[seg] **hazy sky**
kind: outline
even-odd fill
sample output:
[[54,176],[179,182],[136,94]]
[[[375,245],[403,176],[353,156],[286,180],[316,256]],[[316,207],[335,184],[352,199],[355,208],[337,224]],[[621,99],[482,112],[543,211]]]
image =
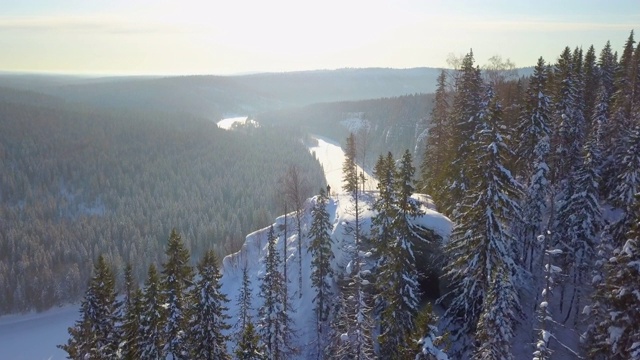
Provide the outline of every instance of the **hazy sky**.
[[225,74],[264,71],[283,71],[353,67],[444,67],[449,54],[461,55],[473,48],[476,60],[482,66],[490,56],[498,54],[515,62],[517,66],[533,66],[539,56],[554,62],[565,45],[587,47],[593,44],[598,52],[608,39],[618,52],[632,29],[640,36],[640,0],[445,0],[316,0],[180,0],[172,1],[150,0],[2,0],[0,8],[0,70],[102,74]]

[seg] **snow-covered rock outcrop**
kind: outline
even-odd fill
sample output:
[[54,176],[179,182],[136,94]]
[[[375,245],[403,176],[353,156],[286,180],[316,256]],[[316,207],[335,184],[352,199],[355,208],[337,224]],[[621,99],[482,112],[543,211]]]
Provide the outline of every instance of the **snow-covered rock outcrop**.
[[[281,257],[286,240],[286,248],[288,291],[294,311],[291,315],[296,331],[296,346],[303,350],[300,358],[305,358],[310,354],[305,354],[304,349],[308,349],[315,336],[313,324],[313,298],[315,294],[311,286],[311,254],[307,251],[310,241],[307,234],[311,224],[311,210],[317,197],[306,200],[302,216],[302,270],[299,266],[297,247],[298,236],[296,230],[294,212],[287,215],[287,239],[284,238],[284,215],[277,218],[273,225],[277,238],[277,248]],[[264,273],[263,261],[267,251],[267,239],[269,228],[267,227],[247,235],[245,243],[239,252],[226,256],[223,261],[222,291],[230,298],[229,311],[233,322],[237,317],[236,300],[241,287],[243,270],[246,266],[252,286],[253,306],[253,322],[257,321],[257,310],[262,300],[258,298],[260,278]],[[352,198],[347,195],[339,194],[331,197],[327,206],[332,226],[333,250],[335,257],[332,265],[336,274],[344,273],[346,265],[350,259],[344,249],[353,241],[351,235],[347,235],[346,227],[355,221]],[[448,218],[436,211],[430,198],[425,195],[415,194],[414,198],[419,201],[424,214],[415,219],[414,223],[429,232],[436,242],[446,241],[451,233],[452,223]],[[360,214],[361,228],[364,234],[368,234],[371,226],[371,218],[376,214],[370,209],[375,199],[375,192],[362,195],[360,206]],[[302,289],[298,289],[298,277],[301,271],[302,277]],[[427,262],[427,258],[421,258],[421,262]]]

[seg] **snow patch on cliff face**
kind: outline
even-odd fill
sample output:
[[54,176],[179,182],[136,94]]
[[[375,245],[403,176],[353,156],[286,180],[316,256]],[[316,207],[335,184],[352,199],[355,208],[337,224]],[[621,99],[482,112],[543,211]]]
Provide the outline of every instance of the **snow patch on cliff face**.
[[339,122],[341,125],[346,128],[351,132],[355,134],[361,131],[366,131],[370,130],[371,126],[370,121],[364,119],[362,113],[350,113],[347,118]]
[[[307,251],[310,241],[307,234],[311,224],[311,211],[318,198],[314,197],[305,202],[302,214],[302,269],[298,264],[298,255],[297,248],[298,236],[295,225],[295,213],[287,214],[287,235],[285,239],[285,215],[278,217],[273,225],[277,240],[276,248],[282,258],[284,248],[287,267],[288,291],[293,309],[291,315],[296,333],[295,344],[301,351],[300,358],[308,358],[315,338],[313,323],[313,299],[315,294],[311,285],[311,254]],[[252,287],[252,321],[257,323],[257,310],[262,304],[262,300],[258,298],[260,279],[264,274],[264,266],[263,262],[267,252],[267,239],[269,228],[267,227],[248,235],[241,251],[224,257],[222,267],[222,290],[230,298],[229,314],[233,320],[238,318],[237,296],[241,288],[243,268],[247,268]],[[350,259],[345,250],[353,241],[346,229],[355,222],[354,204],[350,196],[345,194],[338,194],[331,197],[327,205],[327,209],[332,227],[333,251],[335,256],[332,266],[337,275],[343,273]],[[415,224],[432,231],[446,241],[450,235],[452,224],[447,218],[433,209],[433,205],[428,196],[418,194],[413,197],[419,201],[424,215],[418,217],[414,220]],[[361,228],[364,235],[368,235],[371,227],[371,219],[375,214],[371,209],[376,193],[366,192],[359,200]],[[302,289],[298,289],[298,275],[302,273]]]

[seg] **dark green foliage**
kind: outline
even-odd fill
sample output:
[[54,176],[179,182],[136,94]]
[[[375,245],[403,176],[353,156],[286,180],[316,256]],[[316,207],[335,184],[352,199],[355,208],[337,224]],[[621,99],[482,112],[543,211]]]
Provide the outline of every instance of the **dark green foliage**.
[[165,335],[165,326],[167,322],[168,311],[165,307],[166,300],[158,272],[154,264],[150,264],[147,279],[145,283],[143,300],[142,305],[142,313],[140,333],[140,338],[141,358],[156,359],[160,359],[166,356],[165,346],[166,342]]
[[523,264],[532,270],[535,254],[540,253],[538,244],[535,240],[544,227],[543,221],[547,207],[548,195],[550,191],[549,187],[550,169],[547,163],[550,151],[550,141],[552,132],[550,119],[552,107],[551,101],[547,93],[547,69],[542,56],[538,61],[531,79],[527,93],[525,110],[521,116],[521,121],[518,128],[518,132],[524,138],[517,151],[525,179],[529,179],[523,203],[523,223],[520,231],[521,241],[516,248],[522,252]]
[[425,144],[420,173],[421,177],[418,188],[420,192],[431,195],[437,204],[442,204],[446,202],[447,192],[443,191],[446,187],[444,180],[443,175],[448,173],[447,168],[450,166],[454,150],[451,145],[452,135],[452,127],[450,123],[450,107],[448,102],[449,95],[446,91],[446,71],[443,69],[438,79],[433,108],[430,115],[430,126]]
[[96,263],[90,283],[80,308],[81,317],[73,327],[69,328],[70,337],[67,344],[58,346],[67,352],[69,358],[81,360],[88,359],[114,359],[118,346],[118,341],[116,327],[119,304],[116,300],[115,283],[114,274],[103,256],[99,256]]
[[453,128],[452,133],[452,147],[454,155],[452,163],[445,176],[445,181],[450,192],[449,198],[450,202],[443,204],[443,211],[448,214],[458,211],[461,203],[456,200],[460,200],[471,187],[468,171],[471,165],[469,154],[476,140],[475,133],[478,122],[476,116],[479,112],[481,103],[482,81],[480,74],[480,69],[474,66],[473,52],[469,52],[464,58],[461,66],[460,73],[456,80],[453,106],[451,112]]
[[378,188],[381,195],[374,205],[374,210],[378,211],[372,221],[374,226],[372,242],[379,256],[376,274],[378,287],[377,292],[377,309],[379,313],[380,331],[378,338],[380,345],[380,355],[384,358],[404,358],[414,353],[410,350],[411,341],[410,336],[415,328],[415,318],[417,314],[420,300],[414,241],[419,240],[412,227],[410,220],[420,214],[419,209],[414,201],[410,198],[414,191],[412,184],[414,170],[410,153],[405,151],[397,170],[390,152],[385,160],[382,156],[376,165],[376,175],[380,180]]
[[328,328],[327,323],[334,300],[332,290],[333,272],[331,266],[331,262],[334,257],[331,247],[333,241],[331,237],[331,225],[327,208],[328,199],[324,189],[321,189],[312,210],[312,222],[309,232],[309,236],[311,240],[308,250],[312,255],[312,274],[311,276],[312,286],[315,291],[314,302],[315,321],[317,335],[316,337],[318,353],[323,353],[325,346],[325,341],[327,337]]
[[348,193],[353,194],[358,191],[358,177],[356,163],[356,142],[355,135],[352,132],[347,139],[345,149],[345,160],[343,164],[343,190]]
[[262,342],[265,346],[265,355],[270,359],[281,359],[295,353],[295,349],[291,346],[293,333],[292,324],[292,320],[285,309],[290,309],[289,300],[285,295],[285,288],[287,285],[284,281],[280,268],[281,260],[276,249],[276,245],[277,237],[275,236],[273,226],[270,226],[267,239],[268,247],[267,253],[264,260],[265,272],[261,278],[260,291],[259,295],[263,300],[263,305],[259,308],[258,313],[259,332]]
[[235,351],[236,360],[264,360],[268,359],[265,353],[265,348],[260,343],[259,337],[254,328],[253,324],[249,322],[242,332]]
[[[0,209],[3,221],[0,240],[0,279],[0,313],[46,308],[81,298],[95,258],[101,253],[111,259],[114,267],[123,268],[126,263],[135,263],[134,278],[143,283],[148,264],[162,262],[164,239],[174,226],[188,239],[194,256],[200,256],[210,247],[222,256],[239,249],[246,234],[265,226],[280,212],[271,197],[273,185],[289,164],[297,166],[302,179],[315,189],[325,184],[321,166],[298,140],[303,136],[295,130],[265,127],[232,131],[222,131],[211,121],[182,114],[156,113],[151,109],[140,111],[93,110],[77,105],[63,103],[45,104],[22,93],[22,103],[10,102],[11,97],[0,96]],[[310,189],[302,198],[313,195]]]
[[220,280],[222,276],[218,268],[217,258],[213,250],[208,250],[198,265],[198,276],[191,297],[193,301],[193,315],[189,323],[189,341],[191,345],[191,356],[200,359],[214,359],[218,360],[231,359],[226,352],[226,343],[230,338],[224,334],[230,327],[227,322],[230,318],[226,313],[228,309],[226,305],[228,301],[226,295],[220,292],[221,285]]
[[190,255],[180,235],[173,229],[170,234],[166,250],[167,261],[163,266],[161,282],[167,309],[167,321],[165,325],[164,336],[166,343],[166,352],[167,356],[173,356],[174,359],[185,359],[190,357],[190,351],[187,336],[189,328],[189,319],[191,315],[191,311],[190,306],[193,300],[190,296],[190,290],[193,284],[193,269],[190,264]]
[[143,295],[142,291],[138,286],[136,280],[134,279],[132,266],[127,264],[124,275],[125,289],[125,297],[122,306],[122,323],[120,326],[119,333],[121,337],[119,346],[123,359],[134,360],[141,358],[140,335]]
[[[448,274],[454,285],[452,301],[444,316],[446,323],[452,326],[452,340],[462,352],[471,350],[471,340],[475,336],[486,339],[490,337],[496,343],[487,345],[508,344],[512,336],[517,314],[520,310],[513,277],[518,273],[518,265],[515,260],[512,245],[515,240],[509,225],[520,221],[520,209],[517,202],[520,197],[520,186],[505,166],[505,158],[510,152],[505,142],[506,136],[502,122],[500,106],[489,89],[477,118],[479,123],[475,137],[477,141],[467,156],[475,166],[469,169],[471,187],[462,201],[461,211],[455,218],[455,224],[451,239],[445,250],[450,261],[447,267]],[[497,334],[493,333],[497,320],[501,320],[504,330]],[[501,311],[500,315],[493,311]]]

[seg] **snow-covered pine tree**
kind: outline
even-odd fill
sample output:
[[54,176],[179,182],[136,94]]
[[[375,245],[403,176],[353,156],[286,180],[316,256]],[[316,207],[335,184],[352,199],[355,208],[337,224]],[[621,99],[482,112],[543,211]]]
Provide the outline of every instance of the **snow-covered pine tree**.
[[447,196],[446,185],[444,181],[444,175],[448,172],[447,168],[450,166],[454,152],[451,146],[451,128],[449,112],[450,110],[448,95],[446,89],[446,70],[443,69],[437,80],[437,85],[432,110],[430,116],[430,127],[425,142],[424,154],[423,154],[420,173],[420,183],[418,187],[420,191],[431,195],[435,203],[443,205],[450,202],[445,200]]
[[628,207],[629,221],[631,226],[624,239],[615,245],[615,249],[612,256],[607,260],[604,266],[604,278],[608,280],[600,282],[594,297],[599,311],[593,325],[590,330],[588,344],[589,355],[595,359],[640,359],[640,295],[640,286],[638,280],[640,276],[640,194],[637,194],[633,204]]
[[140,322],[140,340],[141,358],[150,359],[161,359],[166,356],[165,347],[166,342],[164,332],[165,325],[167,321],[167,315],[166,302],[157,270],[154,264],[150,264],[147,279],[145,283],[143,300],[142,305],[142,314]]
[[640,192],[640,113],[636,114],[638,121],[635,127],[626,132],[626,139],[627,148],[626,153],[618,164],[619,173],[616,186],[611,196],[612,203],[621,208],[626,208],[629,204],[633,203],[633,199],[634,195]]
[[174,228],[172,229],[165,253],[168,261],[163,265],[162,278],[162,289],[167,307],[167,320],[165,326],[164,335],[166,343],[165,348],[167,356],[172,356],[175,360],[184,359],[190,358],[190,345],[187,336],[189,328],[190,309],[192,305],[192,300],[190,297],[190,291],[193,284],[193,269],[190,264],[190,254],[181,237]]
[[380,355],[384,358],[404,358],[412,353],[410,336],[415,328],[415,318],[419,309],[420,293],[413,242],[421,238],[415,234],[411,220],[420,214],[419,206],[410,198],[414,191],[412,183],[414,171],[411,154],[405,150],[397,172],[393,162],[387,162],[385,167],[395,178],[390,199],[392,211],[384,214],[393,216],[390,220],[391,237],[384,247],[384,253],[376,272],[377,282],[379,286],[379,303],[384,304],[380,314],[380,334],[378,338],[380,345]]
[[605,179],[604,190],[605,194],[610,201],[617,186],[617,181],[620,174],[618,165],[624,157],[628,148],[626,142],[626,130],[633,128],[632,120],[634,81],[634,33],[632,30],[626,42],[619,62],[614,74],[614,91],[611,96],[610,117],[607,135],[610,146],[606,147],[604,155],[606,162],[603,171],[603,179]]
[[261,360],[266,359],[264,346],[260,342],[260,338],[256,331],[251,317],[252,305],[251,283],[248,274],[246,263],[243,269],[242,284],[240,291],[237,298],[236,305],[238,309],[238,320],[235,326],[235,334],[234,339],[236,344],[234,352],[238,360]]
[[143,294],[134,278],[131,264],[127,264],[124,275],[125,291],[125,295],[122,307],[122,321],[119,328],[120,338],[119,350],[121,354],[122,359],[131,360],[136,360],[141,357],[140,338],[140,322],[142,314],[142,300]]
[[593,45],[591,45],[584,56],[583,69],[583,75],[584,91],[583,95],[584,99],[584,116],[587,121],[587,133],[591,132],[592,126],[591,120],[593,119],[594,110],[597,103],[597,96],[600,80],[600,73],[597,65],[597,61],[595,49]]
[[258,312],[259,333],[265,348],[265,355],[267,359],[273,360],[286,358],[295,352],[295,348],[292,345],[292,320],[285,308],[290,310],[292,306],[285,306],[290,300],[284,295],[286,286],[280,268],[280,260],[276,247],[276,238],[273,227],[271,226],[268,233],[268,237],[267,254],[264,261],[265,267],[265,272],[261,278],[260,291],[259,297],[264,301]]
[[68,329],[70,337],[67,344],[57,346],[68,353],[68,359],[115,359],[118,346],[118,342],[116,324],[119,305],[116,299],[115,284],[115,277],[104,257],[100,255],[95,263],[92,277],[80,308],[81,319],[77,320],[74,326]]
[[599,234],[603,224],[602,214],[598,199],[598,179],[597,168],[593,161],[593,150],[596,145],[593,137],[586,144],[582,163],[567,180],[565,184],[564,196],[558,207],[554,227],[555,242],[554,246],[563,250],[562,265],[571,280],[571,286],[563,286],[560,307],[562,313],[566,307],[565,323],[573,314],[573,320],[577,321],[578,311],[584,303],[583,285],[586,281],[586,276],[591,273],[592,265]]
[[442,349],[443,344],[446,340],[444,336],[438,336],[437,318],[430,303],[429,303],[420,310],[416,320],[416,330],[414,338],[419,339],[417,343],[420,347],[418,354],[417,353],[414,360],[449,360],[448,354]]
[[[482,343],[483,351],[499,351],[510,343],[517,316],[521,312],[518,295],[512,277],[520,271],[514,258],[513,247],[514,236],[510,233],[509,225],[521,220],[518,202],[521,192],[521,187],[505,166],[506,157],[510,152],[505,142],[506,130],[502,123],[500,106],[494,97],[492,90],[488,89],[481,110],[476,116],[479,122],[475,137],[477,141],[469,156],[476,160],[468,162],[476,165],[467,171],[471,176],[471,188],[467,191],[460,213],[456,217],[451,240],[445,249],[449,262],[446,269],[453,286],[451,302],[444,315],[444,321],[451,333],[457,357],[469,352],[475,340],[482,340],[491,344]],[[493,332],[498,325],[503,326],[499,332]]]
[[462,204],[461,200],[465,195],[470,186],[470,174],[468,174],[471,150],[474,145],[477,122],[476,116],[480,109],[482,98],[482,89],[483,85],[479,67],[474,67],[474,59],[473,54],[471,50],[463,59],[459,75],[456,80],[454,101],[451,112],[453,128],[452,147],[455,154],[449,171],[445,177],[451,193],[451,204],[444,204],[443,210],[449,215],[463,210],[459,208]]
[[555,103],[556,107],[554,119],[554,123],[555,129],[554,133],[553,146],[555,148],[553,166],[554,171],[553,175],[554,183],[559,184],[569,176],[580,161],[583,142],[583,124],[578,121],[583,118],[579,113],[581,112],[578,106],[578,82],[576,77],[575,64],[570,48],[566,46],[555,66],[554,77],[556,81],[557,93],[555,96]]
[[234,338],[237,344],[242,337],[247,325],[252,322],[251,315],[252,307],[252,303],[251,282],[249,278],[247,265],[245,264],[242,273],[242,284],[236,300],[236,306],[238,310],[237,319],[234,329],[235,334]]
[[228,297],[220,291],[221,285],[220,280],[222,276],[217,265],[218,260],[213,250],[209,250],[205,254],[197,267],[198,274],[191,298],[194,300],[192,315],[188,332],[191,345],[191,356],[198,359],[211,359],[222,360],[231,358],[226,352],[226,343],[230,338],[224,334],[229,328],[227,310]]
[[333,308],[334,302],[332,290],[333,272],[331,266],[331,262],[334,257],[331,246],[333,242],[331,235],[331,225],[326,207],[328,202],[328,199],[324,189],[321,189],[311,211],[312,221],[309,233],[309,237],[311,241],[308,250],[312,255],[312,260],[311,264],[312,268],[312,286],[315,292],[314,301],[314,305],[316,333],[316,343],[318,359],[323,359],[328,333],[328,323],[330,310]]
[[536,235],[542,232],[543,217],[547,206],[549,187],[550,170],[547,162],[550,149],[550,141],[551,135],[550,120],[552,103],[547,93],[547,69],[544,60],[541,56],[536,66],[527,91],[526,107],[517,131],[525,140],[521,142],[518,151],[518,157],[526,163],[524,177],[529,179],[522,207],[524,221],[521,231],[521,243],[518,247],[522,254],[523,263],[531,272],[536,251]]
[[374,343],[372,333],[373,328],[372,309],[370,303],[369,289],[368,271],[363,269],[365,259],[362,251],[354,246],[349,249],[351,260],[347,266],[346,273],[346,283],[341,289],[339,310],[332,325],[335,334],[337,343],[332,350],[331,358],[343,360],[352,359],[364,360],[376,358],[374,351]]
[[259,336],[256,332],[253,323],[248,322],[245,327],[238,342],[234,352],[237,360],[264,360],[268,359],[265,354],[265,348],[260,342]]
[[354,220],[345,227],[346,235],[353,237],[353,242],[346,250],[350,256],[350,260],[345,269],[345,283],[342,287],[339,311],[334,320],[332,328],[337,337],[332,350],[332,357],[339,359],[356,359],[361,360],[374,358],[374,347],[371,331],[373,327],[369,291],[368,293],[369,281],[366,277],[370,271],[363,269],[365,262],[365,253],[363,249],[363,238],[361,233],[359,191],[358,187],[359,183],[355,162],[355,147],[348,144],[355,143],[352,133],[347,140],[347,149],[343,166],[343,189],[351,196],[354,206],[353,212]]

